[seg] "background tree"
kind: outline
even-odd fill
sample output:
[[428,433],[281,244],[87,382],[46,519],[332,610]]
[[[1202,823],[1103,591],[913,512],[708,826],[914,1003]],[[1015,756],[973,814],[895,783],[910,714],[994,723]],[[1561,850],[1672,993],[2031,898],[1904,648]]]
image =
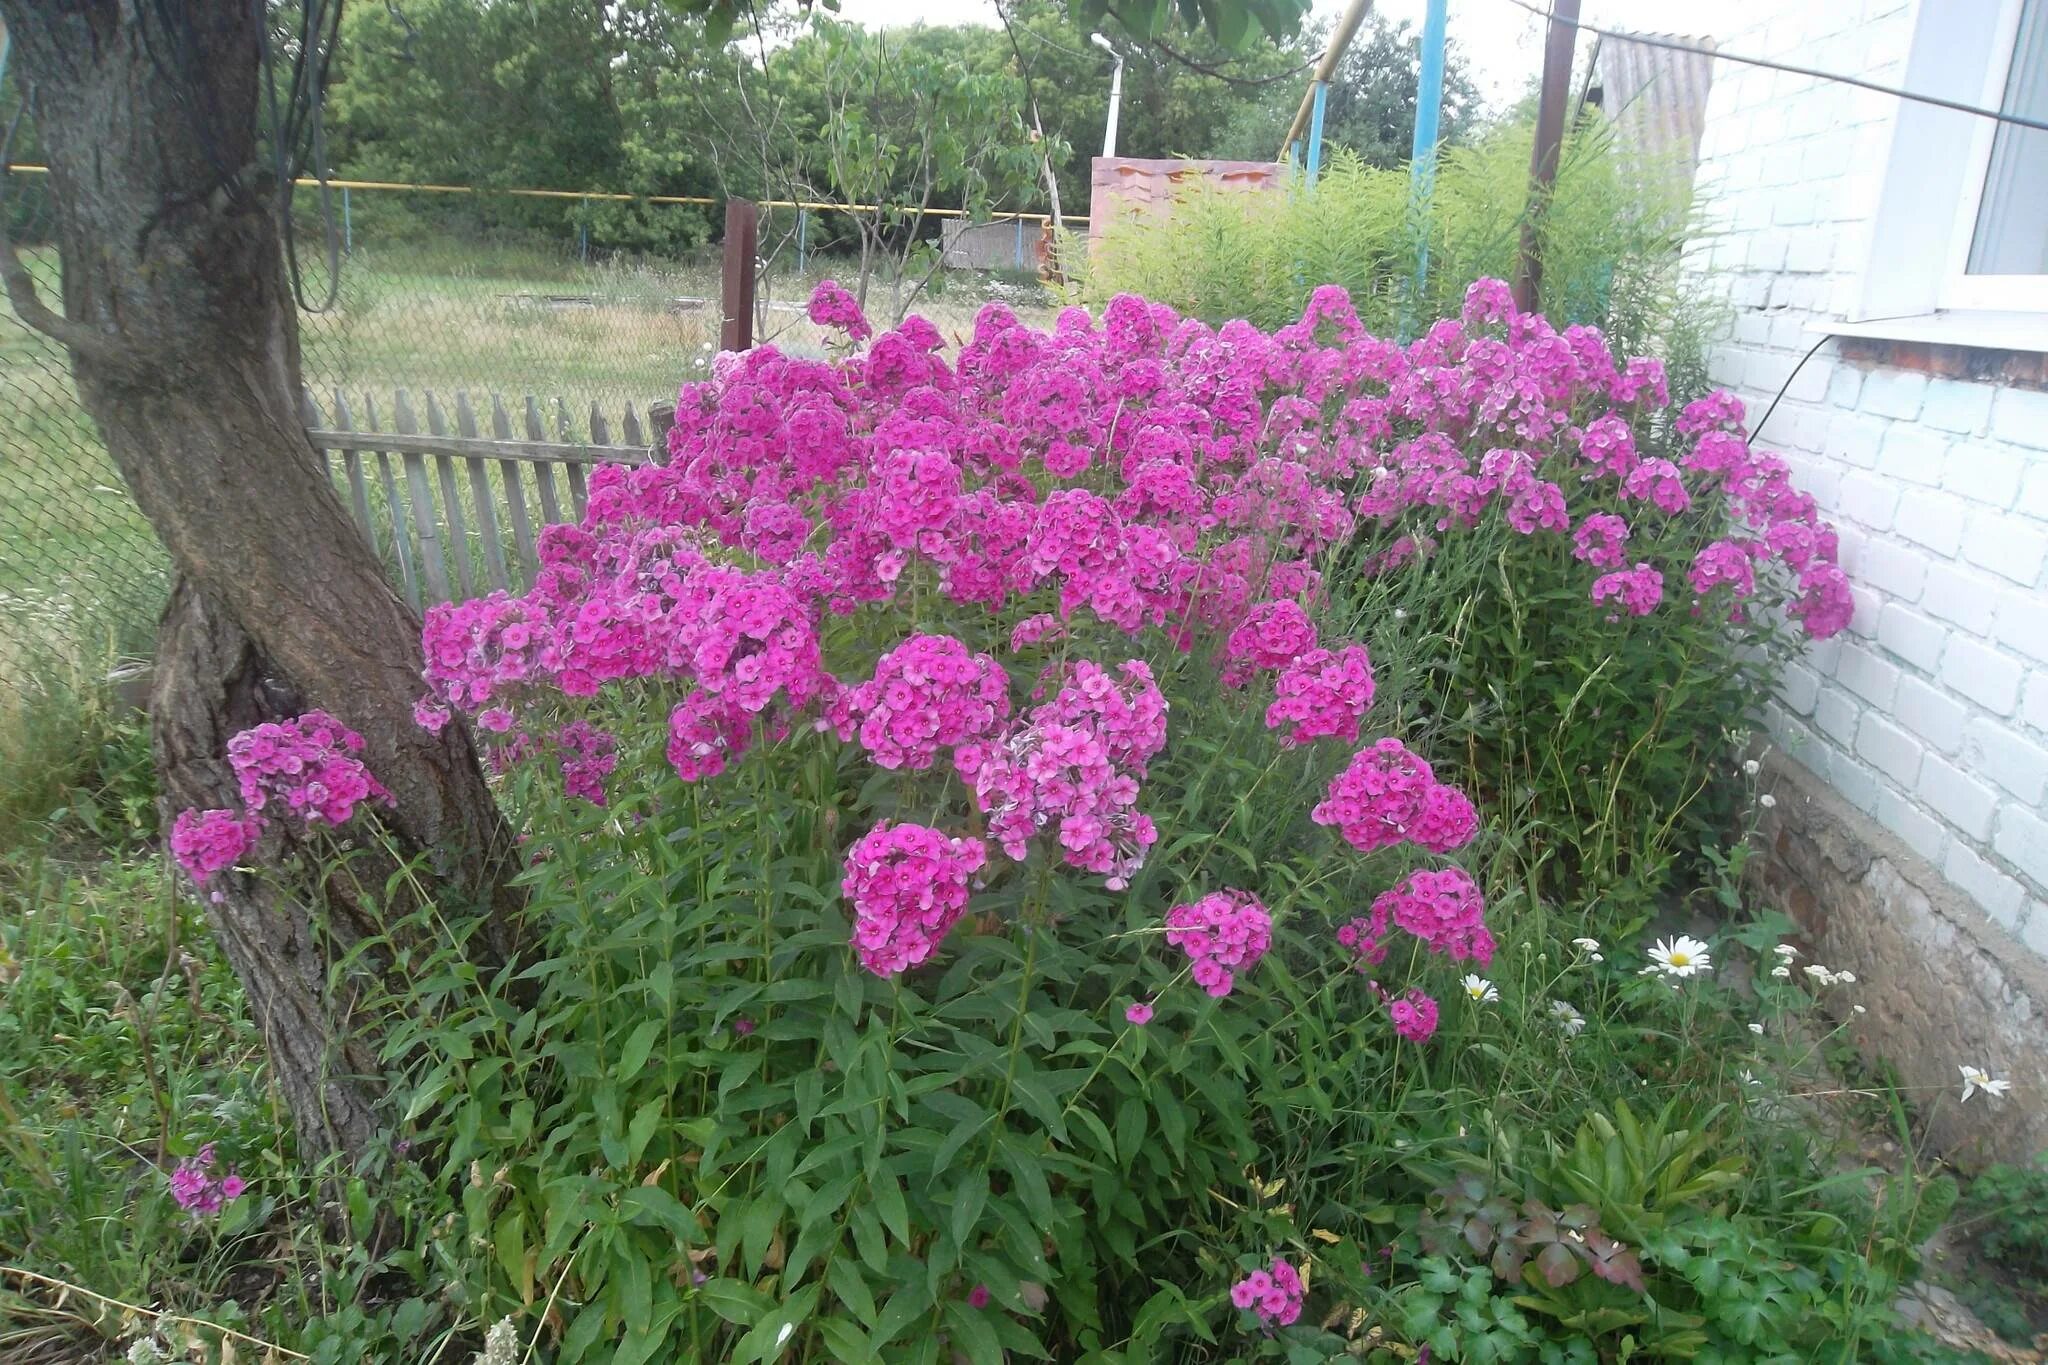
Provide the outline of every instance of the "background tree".
[[[1326,101],[1324,146],[1352,150],[1368,165],[1389,168],[1404,164],[1410,157],[1420,76],[1420,35],[1406,21],[1394,23],[1372,14],[1341,58]],[[1300,103],[1300,84],[1282,86],[1256,102],[1245,102],[1218,141],[1219,155],[1262,160],[1272,158]],[[1481,123],[1482,101],[1463,54],[1455,45],[1447,46],[1440,123],[1440,143],[1465,143]],[[1307,33],[1295,42],[1296,51],[1318,55],[1327,40],[1327,30]]]

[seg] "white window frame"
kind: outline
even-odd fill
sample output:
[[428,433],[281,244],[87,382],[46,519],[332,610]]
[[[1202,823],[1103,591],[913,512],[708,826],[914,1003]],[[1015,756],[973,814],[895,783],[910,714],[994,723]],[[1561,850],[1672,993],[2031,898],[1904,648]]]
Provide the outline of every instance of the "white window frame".
[[[2048,291],[2035,276],[1965,277],[1964,270],[1997,121],[1927,104],[1900,100],[1892,123],[1860,280],[1840,319],[1815,318],[1808,330],[1825,334],[2048,353]],[[2016,0],[1917,0],[1902,87],[1972,105],[2001,107],[2021,10]],[[1978,287],[1985,281],[2018,281],[2020,288]]]
[[[1957,310],[2048,311],[2048,274],[2009,275],[1971,274],[1967,271],[1997,133],[2003,125],[1991,119],[1979,117],[1965,164],[1964,189],[1950,243],[1947,267],[1938,295],[1938,307]],[[1998,21],[1980,103],[1984,108],[2001,109],[2017,48],[2023,0],[2005,0]]]

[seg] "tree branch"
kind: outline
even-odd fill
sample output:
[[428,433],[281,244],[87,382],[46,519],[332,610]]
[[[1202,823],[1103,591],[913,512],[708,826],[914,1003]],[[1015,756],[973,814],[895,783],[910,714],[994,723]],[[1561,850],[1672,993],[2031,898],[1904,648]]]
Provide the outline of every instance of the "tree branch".
[[14,137],[29,107],[25,98],[0,138],[0,283],[4,283],[7,298],[18,319],[25,325],[78,352],[100,360],[112,359],[123,350],[122,343],[112,332],[70,319],[50,309],[43,301],[34,278],[19,255],[6,229],[7,189],[12,176],[11,153]]

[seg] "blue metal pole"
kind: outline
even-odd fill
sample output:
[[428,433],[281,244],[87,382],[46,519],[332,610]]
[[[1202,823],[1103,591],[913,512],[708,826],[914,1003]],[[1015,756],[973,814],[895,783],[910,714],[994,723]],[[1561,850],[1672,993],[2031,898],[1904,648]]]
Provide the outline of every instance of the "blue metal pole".
[[797,270],[800,275],[806,271],[808,263],[807,232],[808,224],[808,209],[799,208],[799,215],[797,239]]
[[1426,278],[1428,259],[1428,217],[1437,160],[1446,44],[1447,0],[1427,0],[1421,43],[1416,115],[1411,153],[1411,199],[1418,229],[1416,288],[1419,296]]
[[1317,81],[1313,88],[1313,99],[1306,162],[1307,183],[1312,187],[1317,179],[1321,163],[1324,120],[1328,85],[1323,81]]

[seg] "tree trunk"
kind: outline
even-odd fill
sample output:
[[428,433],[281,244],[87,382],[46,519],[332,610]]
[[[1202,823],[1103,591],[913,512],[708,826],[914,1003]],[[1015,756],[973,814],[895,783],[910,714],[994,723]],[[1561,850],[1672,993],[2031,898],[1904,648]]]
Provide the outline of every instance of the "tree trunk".
[[[465,732],[453,725],[434,738],[412,724],[411,703],[422,692],[419,626],[348,519],[301,424],[296,310],[285,276],[272,185],[257,134],[262,5],[221,0],[0,0],[48,162],[63,265],[63,316],[38,322],[70,346],[79,393],[135,499],[168,548],[179,576],[160,630],[151,712],[165,811],[237,804],[224,743],[246,725],[319,707],[365,735],[365,761],[396,798],[382,819],[401,855],[426,854],[431,886],[446,915],[485,917],[469,948],[487,967],[510,956],[515,904],[504,885],[511,848]],[[373,1057],[352,1004],[328,986],[328,953],[380,928],[369,906],[282,870],[263,878],[227,876],[210,885],[209,916],[266,1032],[274,1074],[297,1125],[303,1158],[361,1154],[377,1127]],[[263,847],[274,860],[289,852],[275,833]],[[8,279],[19,312],[24,278]]]

